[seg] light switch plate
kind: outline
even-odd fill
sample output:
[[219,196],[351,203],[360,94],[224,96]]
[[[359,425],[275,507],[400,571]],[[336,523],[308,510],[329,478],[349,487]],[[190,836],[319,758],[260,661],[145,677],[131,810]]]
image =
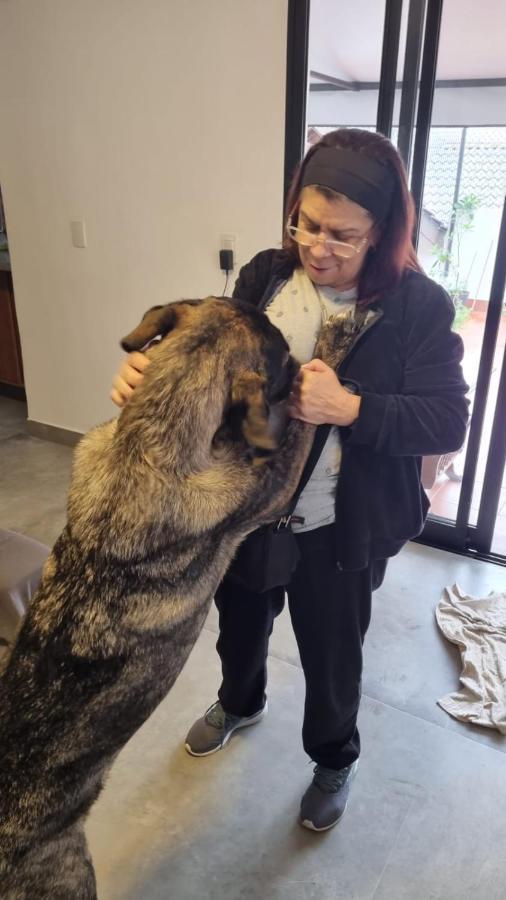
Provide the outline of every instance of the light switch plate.
[[81,248],[86,248],[87,244],[85,221],[70,221],[72,243],[74,247]]

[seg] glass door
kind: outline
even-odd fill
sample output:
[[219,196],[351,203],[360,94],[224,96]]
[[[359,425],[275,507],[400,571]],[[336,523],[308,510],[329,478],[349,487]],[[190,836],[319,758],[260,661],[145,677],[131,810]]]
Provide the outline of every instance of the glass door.
[[431,503],[431,513],[423,536],[430,542],[504,560],[506,556],[506,480],[505,476],[506,444],[506,328],[505,292],[506,272],[506,204],[505,200],[488,300],[465,297],[456,299],[455,329],[461,333],[465,349],[464,364],[465,376],[470,388],[471,416],[467,439],[461,452],[444,457],[424,459],[425,476],[431,468],[426,486]]
[[506,187],[506,64],[500,37],[506,26],[506,10],[494,0],[484,0],[478,19],[467,1],[446,0],[442,3],[428,0],[423,57],[410,184],[418,207],[418,254],[424,270],[451,294],[456,311],[454,327],[464,342],[464,373],[470,389],[471,417],[466,443],[459,453],[423,460],[423,479],[432,506],[422,540],[454,549],[506,559],[506,503],[503,499],[504,448],[499,436],[506,425],[501,377],[506,341],[504,262],[506,254],[506,220],[504,214]]
[[502,213],[506,189],[506,60],[503,37],[506,32],[506,6],[493,0],[482,0],[478,17],[474,0],[360,0],[346,6],[333,0],[289,0],[289,20],[285,184],[306,149],[330,129],[353,126],[382,131],[394,140],[405,161],[417,210],[417,248],[424,270],[450,293],[456,308],[455,327],[461,335],[465,346],[464,368],[470,391],[472,415],[464,448],[457,454],[424,459],[423,478],[432,505],[421,541],[506,562],[506,411],[505,371],[506,317],[504,302],[506,251],[506,220]]

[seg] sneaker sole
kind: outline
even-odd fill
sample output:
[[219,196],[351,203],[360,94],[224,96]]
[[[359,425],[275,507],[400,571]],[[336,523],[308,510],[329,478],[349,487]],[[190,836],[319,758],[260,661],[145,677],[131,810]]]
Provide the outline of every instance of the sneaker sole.
[[265,705],[261,711],[253,716],[249,717],[232,728],[226,735],[223,741],[211,750],[200,752],[193,750],[189,744],[185,742],[184,747],[188,754],[194,757],[205,757],[213,754],[223,749],[226,745],[235,731],[245,727],[248,727],[257,723],[267,714],[268,708],[267,700]]
[[346,805],[340,817],[330,824],[325,826],[320,827],[316,827],[310,820],[304,819],[305,820],[299,819],[299,822],[301,826],[309,830],[316,832],[321,832],[329,830],[337,825],[342,819],[346,811],[348,803]]

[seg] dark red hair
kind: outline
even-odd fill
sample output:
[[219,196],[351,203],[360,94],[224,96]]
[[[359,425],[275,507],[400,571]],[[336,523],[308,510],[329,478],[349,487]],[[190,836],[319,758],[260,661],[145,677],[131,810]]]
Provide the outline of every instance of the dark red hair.
[[[295,173],[287,196],[286,221],[290,215],[296,222],[300,203],[302,177],[307,163],[321,146],[348,149],[372,158],[387,166],[394,178],[394,188],[389,212],[383,220],[376,222],[380,229],[380,237],[374,249],[369,249],[359,278],[358,297],[361,302],[370,303],[385,291],[394,288],[406,269],[421,270],[412,241],[415,213],[413,200],[409,191],[404,163],[392,143],[381,134],[358,129],[346,129],[342,128],[329,133],[311,147]],[[300,263],[298,247],[290,236],[285,236],[283,245]],[[329,189],[316,187],[327,197],[334,195]]]

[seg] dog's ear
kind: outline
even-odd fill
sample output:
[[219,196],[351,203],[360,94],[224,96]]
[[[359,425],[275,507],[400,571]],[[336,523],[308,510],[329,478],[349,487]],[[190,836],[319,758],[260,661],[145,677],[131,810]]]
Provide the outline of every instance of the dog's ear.
[[140,350],[154,338],[159,335],[164,336],[175,327],[177,319],[177,307],[173,304],[168,304],[163,306],[156,306],[147,311],[144,315],[139,325],[125,337],[120,342],[121,346],[125,351],[130,352],[136,350]]
[[233,381],[231,395],[232,406],[241,417],[241,431],[248,444],[252,447],[264,450],[272,450],[276,448],[276,442],[269,433],[268,424],[268,415],[269,411],[264,392],[265,381],[257,373],[244,371],[239,373]]

